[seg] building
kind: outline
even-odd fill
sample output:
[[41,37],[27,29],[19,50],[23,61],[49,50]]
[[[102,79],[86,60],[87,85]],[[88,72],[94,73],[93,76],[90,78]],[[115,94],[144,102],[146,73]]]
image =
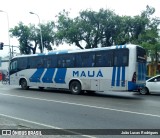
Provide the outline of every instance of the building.
[[[147,59],[147,76],[150,77],[157,75],[155,74],[160,74],[160,62],[156,63],[155,61],[152,61],[150,55]],[[160,58],[157,60],[160,61]]]
[[9,57],[4,57],[6,58],[1,58],[1,62],[0,71],[4,70],[3,71],[5,70],[8,71],[9,65]]

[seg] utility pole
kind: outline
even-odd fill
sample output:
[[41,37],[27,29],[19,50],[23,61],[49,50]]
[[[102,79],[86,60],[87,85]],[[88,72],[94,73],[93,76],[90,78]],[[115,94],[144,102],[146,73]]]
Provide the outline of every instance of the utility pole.
[[14,50],[13,48],[15,47],[18,48],[20,46],[15,46],[11,45],[13,46],[7,45],[2,45],[10,48],[9,54],[9,58],[12,59],[13,58]]

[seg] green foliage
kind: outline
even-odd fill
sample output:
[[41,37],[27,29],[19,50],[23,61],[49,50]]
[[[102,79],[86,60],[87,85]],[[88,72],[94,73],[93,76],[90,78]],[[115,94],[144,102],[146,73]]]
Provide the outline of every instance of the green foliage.
[[28,26],[26,26],[22,23],[20,23],[16,26],[10,30],[12,37],[17,37],[20,44],[20,49],[21,53],[25,54],[36,53],[37,46],[42,53],[42,49],[40,35],[40,28],[41,26],[43,42],[44,47],[48,50],[52,50],[52,44],[60,45],[61,44],[66,43],[70,45],[74,44],[81,49],[86,48],[90,48],[105,47],[113,45],[121,45],[125,44],[130,43],[141,45],[147,50],[148,55],[151,55],[152,59],[158,62],[158,54],[160,51],[160,45],[159,30],[158,28],[160,23],[160,19],[156,17],[154,18],[151,16],[155,13],[155,9],[146,5],[146,10],[142,11],[140,15],[137,15],[133,17],[129,16],[121,16],[117,15],[114,11],[107,9],[100,9],[98,12],[90,10],[84,10],[80,12],[78,16],[74,18],[70,18],[69,15],[70,13],[64,10],[57,15],[57,23],[51,22],[46,23],[48,24],[41,24],[37,27],[31,24]]
[[[143,38],[146,37],[152,28],[152,33],[156,33],[158,32],[157,28],[158,28],[159,23],[157,18],[151,18],[151,16],[155,11],[155,9],[151,7],[147,6],[146,5],[146,10],[144,11],[139,15],[133,17],[129,16],[121,16],[117,15],[113,12],[114,11],[101,9],[97,12],[90,10],[85,10],[80,12],[78,17],[72,19],[69,17],[69,13],[64,10],[56,17],[58,17],[58,21],[56,26],[57,30],[56,35],[55,33],[55,38],[57,45],[59,44],[63,44],[64,42],[70,44],[74,44],[80,48],[90,48],[103,47],[110,46],[115,44],[117,45],[121,45],[129,43],[132,43],[142,45],[147,41]],[[149,41],[154,41],[150,39],[153,39],[158,37],[153,35],[152,34],[152,38],[150,36],[147,43],[149,44]]]
[[17,37],[20,44],[20,47],[19,48],[21,53],[26,54],[30,54],[31,52],[31,48],[30,50],[31,43],[27,40],[29,40],[30,33],[30,29],[27,25],[26,27],[21,21],[18,25],[19,26],[15,26],[14,29],[10,29],[10,32],[13,34],[10,36],[14,36]]
[[54,26],[54,22],[49,22],[46,24],[42,24],[38,27],[35,27],[35,25],[29,24],[29,26],[24,25],[21,21],[18,25],[13,28],[10,29],[11,35],[13,37],[19,38],[18,39],[20,46],[20,50],[21,54],[31,54],[31,53],[35,54],[36,52],[37,46],[38,46],[42,54],[41,36],[40,35],[40,26],[42,31],[42,36],[43,40],[42,42],[44,47],[48,50],[52,50],[51,44],[54,43],[54,31],[53,31],[55,24]]
[[109,46],[113,44],[113,37],[117,36],[116,35],[116,25],[115,25],[119,18],[116,17],[118,17],[113,11],[101,9],[99,10],[101,11],[97,12],[89,10],[85,10],[80,12],[80,16],[77,17],[73,19],[69,18],[68,14],[69,13],[64,11],[59,14],[58,16],[58,20],[56,36],[57,44],[65,42],[70,44],[74,44],[73,43],[80,48],[82,48],[83,50],[84,45],[83,47],[80,43],[86,44],[85,45],[85,49],[86,48],[95,48],[99,45],[103,47],[104,46]]

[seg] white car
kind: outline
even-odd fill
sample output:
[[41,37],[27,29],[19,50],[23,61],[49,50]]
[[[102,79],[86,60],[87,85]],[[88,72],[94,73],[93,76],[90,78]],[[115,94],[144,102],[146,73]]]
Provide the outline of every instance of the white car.
[[140,90],[140,94],[149,94],[153,92],[156,93],[160,93],[160,75],[156,75],[158,76],[155,76],[151,78],[146,81],[146,86]]

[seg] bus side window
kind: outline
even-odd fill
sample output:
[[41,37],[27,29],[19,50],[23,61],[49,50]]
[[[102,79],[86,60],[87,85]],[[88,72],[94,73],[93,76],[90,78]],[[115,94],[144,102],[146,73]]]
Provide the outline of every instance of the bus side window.
[[30,57],[29,60],[28,68],[43,68],[44,67],[43,60],[43,56],[35,57],[37,56],[33,57]]
[[99,67],[109,67],[113,66],[113,53],[110,49],[110,51],[106,50],[108,51],[100,51],[96,53],[96,66]]
[[29,68],[35,68],[35,64],[36,62],[33,57],[29,57],[28,61],[29,60],[28,64],[29,62],[28,67]]
[[74,67],[75,58],[76,57],[72,54],[68,55],[59,55],[58,60],[58,67],[68,68],[73,67]]
[[55,68],[57,65],[57,59],[55,55],[47,55],[49,56],[45,56],[43,59],[43,63],[44,65],[43,64],[44,68]]
[[123,49],[122,53],[121,51],[122,62],[121,60],[122,64],[121,62],[122,66],[128,66],[128,63],[129,59],[128,61],[129,57],[129,50],[127,49]]
[[13,73],[17,71],[17,60],[13,60],[10,65],[10,69],[11,73]]
[[76,55],[76,67],[94,67],[95,65],[95,54],[93,53],[80,53]]
[[105,66],[105,60],[103,60],[103,54],[101,53],[96,53],[96,62],[95,60],[96,64],[96,67],[100,67],[103,66],[101,67]]
[[128,49],[127,49],[119,49],[115,51],[114,52],[114,66],[128,66],[129,51]]
[[51,67],[51,58],[48,58],[46,61],[46,67],[49,68]]
[[23,58],[18,59],[18,66],[17,64],[18,68],[17,66],[18,70],[22,70],[27,68],[27,58],[25,57]]
[[43,57],[37,57],[36,61],[37,59],[37,68],[43,68],[44,66],[43,61]]
[[66,67],[74,67],[75,57],[73,55],[73,58],[71,54],[70,56],[67,60],[66,58]]
[[122,66],[127,66],[128,64],[128,57],[125,55],[124,54],[122,61]]
[[118,66],[118,57],[115,53],[114,58],[114,66]]

